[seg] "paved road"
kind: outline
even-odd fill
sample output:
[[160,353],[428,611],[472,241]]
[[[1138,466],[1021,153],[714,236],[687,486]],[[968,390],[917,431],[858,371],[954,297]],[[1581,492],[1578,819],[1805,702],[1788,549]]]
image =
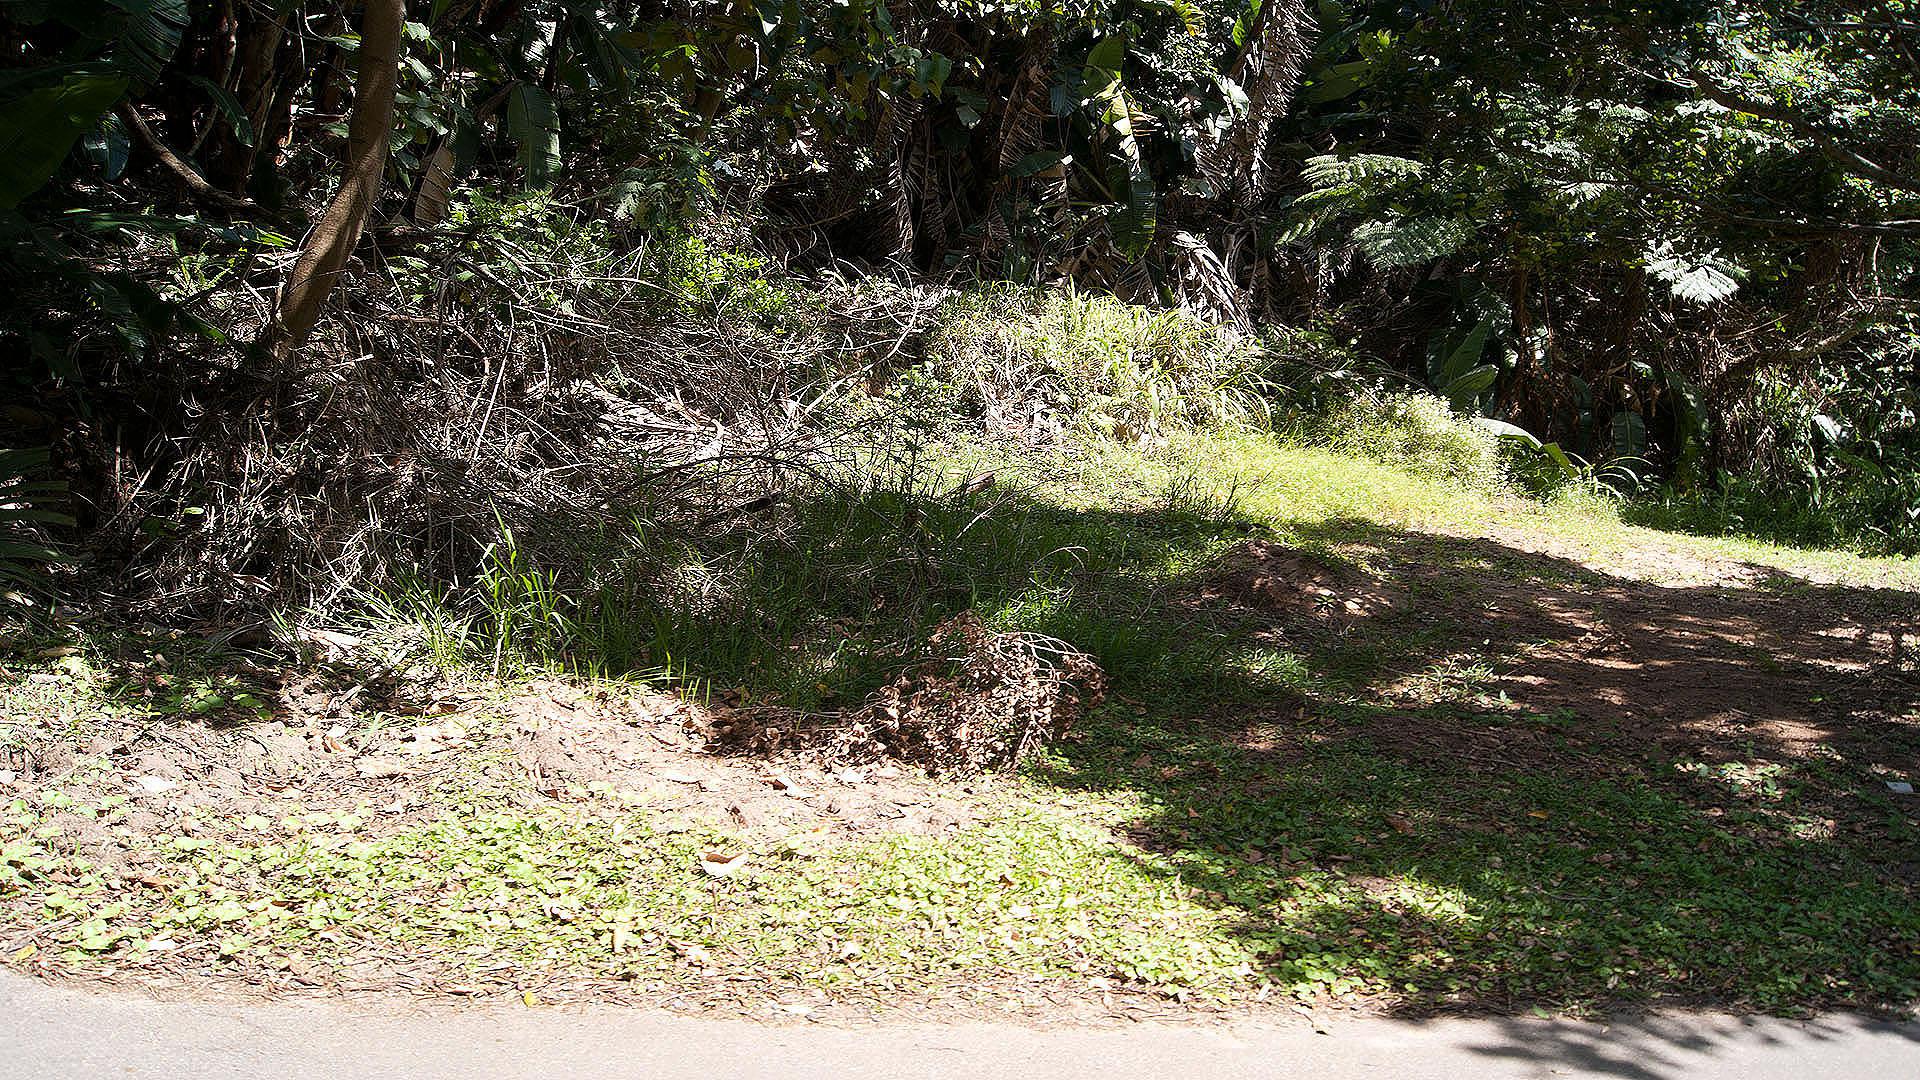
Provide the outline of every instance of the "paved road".
[[1626,1078],[1641,1080],[1909,1080],[1920,1077],[1920,1027],[1837,1017],[1811,1022],[1676,1016],[1607,1027],[1570,1022],[1333,1020],[1326,1035],[1305,1027],[1222,1029],[1145,1025],[1116,1029],[1037,1030],[984,1024],[847,1028],[705,1020],[635,1010],[393,1006],[384,1009],[321,1003],[212,1004],[97,994],[40,983],[0,969],[0,1080],[143,1077],[171,1080],[289,1080],[575,1078],[834,1080],[1096,1078],[1100,1080],[1234,1080],[1240,1078],[1467,1080],[1526,1078]]

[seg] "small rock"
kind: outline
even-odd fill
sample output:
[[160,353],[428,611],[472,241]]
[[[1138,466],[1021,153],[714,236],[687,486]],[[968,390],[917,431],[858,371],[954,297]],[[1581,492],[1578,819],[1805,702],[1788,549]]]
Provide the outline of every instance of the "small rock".
[[1889,793],[1904,795],[1910,795],[1914,793],[1914,788],[1912,782],[1902,781],[1888,781],[1884,783]]

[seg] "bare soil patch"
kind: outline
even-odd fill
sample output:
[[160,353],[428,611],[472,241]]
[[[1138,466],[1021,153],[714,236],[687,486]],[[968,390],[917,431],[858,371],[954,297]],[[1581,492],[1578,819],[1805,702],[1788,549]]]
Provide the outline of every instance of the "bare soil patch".
[[[1346,730],[1421,758],[1453,760],[1468,769],[1508,767],[1611,767],[1596,749],[1640,763],[1649,752],[1714,762],[1779,763],[1827,759],[1892,780],[1920,772],[1920,600],[1903,591],[1813,583],[1769,568],[1700,559],[1676,551],[1649,551],[1643,564],[1597,566],[1485,539],[1373,531],[1362,541],[1329,546],[1352,560],[1338,560],[1261,541],[1233,548],[1202,586],[1201,597],[1254,624],[1256,635],[1325,657],[1358,638],[1378,646],[1363,696],[1392,710]],[[1408,681],[1440,679],[1464,664],[1491,670],[1484,682],[1467,687],[1457,717],[1400,711]],[[1274,748],[1324,730],[1308,703],[1250,724]],[[1560,717],[1560,724],[1514,724],[1514,715]]]

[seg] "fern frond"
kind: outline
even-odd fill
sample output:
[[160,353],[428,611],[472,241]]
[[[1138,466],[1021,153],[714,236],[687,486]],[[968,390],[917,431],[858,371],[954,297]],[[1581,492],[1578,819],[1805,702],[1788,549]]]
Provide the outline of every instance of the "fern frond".
[[1646,270],[1655,278],[1666,283],[1674,297],[1685,302],[1703,306],[1729,298],[1737,292],[1747,270],[1715,253],[1692,254],[1676,252],[1671,245],[1662,243],[1647,252]]
[[1450,254],[1457,250],[1473,232],[1470,226],[1456,219],[1436,217],[1367,222],[1355,229],[1351,239],[1354,247],[1378,268],[1388,269],[1417,265]]
[[1301,173],[1302,179],[1314,189],[1331,189],[1339,187],[1350,187],[1366,193],[1379,193],[1409,179],[1418,178],[1426,173],[1427,165],[1417,160],[1381,154],[1357,154],[1352,156],[1320,155],[1307,159]]

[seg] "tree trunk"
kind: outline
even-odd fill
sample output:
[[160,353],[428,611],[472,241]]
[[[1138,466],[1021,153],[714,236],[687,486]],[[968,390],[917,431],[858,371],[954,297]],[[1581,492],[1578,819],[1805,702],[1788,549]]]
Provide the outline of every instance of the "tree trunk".
[[300,348],[311,333],[326,298],[344,268],[367,223],[379,193],[390,141],[404,10],[403,0],[367,0],[361,32],[353,107],[348,130],[348,153],[341,185],[323,215],[308,236],[299,257],[281,292],[272,335],[277,352]]
[[269,105],[265,121],[256,132],[257,143],[254,170],[257,184],[267,199],[277,206],[283,197],[278,176],[282,152],[292,133],[295,97],[306,81],[305,70],[306,49],[303,35],[291,34],[282,49],[289,54],[289,63],[281,65],[282,73]]
[[254,137],[244,144],[228,120],[216,120],[209,162],[209,180],[231,193],[245,194],[261,144],[259,136],[267,121],[277,74],[276,60],[279,56],[289,14],[283,13],[263,17],[249,11],[247,24],[239,37],[238,53],[239,69],[230,88],[247,119]]

